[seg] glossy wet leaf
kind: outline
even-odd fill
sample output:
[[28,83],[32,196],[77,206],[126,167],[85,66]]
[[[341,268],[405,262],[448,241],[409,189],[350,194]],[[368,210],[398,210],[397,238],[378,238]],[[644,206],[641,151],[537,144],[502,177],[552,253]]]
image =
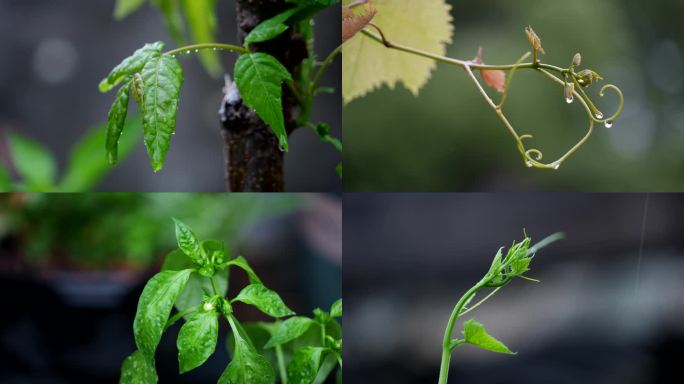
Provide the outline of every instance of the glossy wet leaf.
[[44,191],[52,188],[55,181],[57,168],[55,159],[49,151],[39,143],[17,133],[9,133],[8,139],[9,150],[12,162],[20,177],[24,179],[28,191]]
[[173,306],[181,292],[183,291],[192,271],[189,269],[178,271],[164,271],[157,274],[151,279],[147,283],[140,297],[134,323],[134,333],[136,344],[139,350],[149,357],[154,357],[154,353],[164,331],[164,327],[168,319]]
[[299,10],[299,8],[291,8],[273,17],[262,22],[253,29],[245,38],[245,44],[250,44],[270,40],[280,35],[290,27],[284,23],[291,17],[291,16]]
[[178,357],[180,373],[185,373],[203,364],[214,352],[216,346],[218,335],[218,320],[216,310],[200,311],[191,316],[189,320],[182,326],[177,339]]
[[275,373],[273,368],[263,355],[258,354],[252,344],[241,331],[240,327],[231,316],[229,322],[233,333],[234,341],[234,352],[231,361],[218,380],[218,384],[271,384],[275,383]]
[[114,18],[118,20],[122,20],[123,19],[135,11],[147,1],[145,0],[117,0],[114,11]]
[[342,299],[339,299],[333,303],[331,307],[330,314],[333,317],[342,317],[342,312],[343,314],[342,307]]
[[296,351],[288,367],[288,384],[311,384],[316,377],[326,350],[325,348],[317,347],[305,347]]
[[158,378],[153,359],[146,357],[141,351],[135,351],[132,355],[128,356],[124,361],[122,365],[119,383],[122,384],[155,384],[158,382]]
[[229,261],[228,264],[229,266],[232,265],[236,266],[244,270],[247,274],[249,280],[251,284],[262,284],[261,280],[256,274],[243,256],[238,256],[238,257]]
[[[362,96],[384,85],[394,88],[397,83],[403,83],[415,96],[427,81],[436,65],[434,61],[387,48],[383,45],[360,33],[358,33],[344,44],[342,57],[343,67],[342,86],[344,103],[348,103],[354,99]],[[372,3],[377,12],[373,20],[384,32],[388,40],[400,44],[418,47],[425,51],[441,55],[446,54],[446,46],[451,40],[453,28],[451,22],[450,7],[445,0],[373,0]],[[353,0],[344,0],[343,4],[348,5]]]
[[255,110],[256,114],[270,127],[278,139],[280,146],[286,151],[288,147],[288,137],[285,129],[282,105],[282,81],[291,81],[292,77],[285,67],[275,58],[265,53],[257,52],[258,53],[242,54],[235,64],[235,81],[241,96],[246,105]]
[[295,313],[286,306],[278,294],[261,284],[250,284],[241,290],[237,297],[232,300],[238,301],[255,306],[263,312],[273,317],[277,318],[292,315]]
[[298,317],[291,317],[277,325],[277,327],[275,331],[264,347],[266,348],[270,348],[287,343],[298,338],[307,332],[312,325],[315,324],[313,320],[309,318],[296,316]]
[[115,100],[110,109],[108,115],[106,146],[107,160],[112,166],[118,162],[118,144],[124,128],[127,115],[132,79],[125,82],[118,91]]
[[153,58],[161,56],[161,51],[164,47],[164,43],[160,42],[146,44],[141,48],[137,50],[129,57],[125,59],[113,69],[107,77],[100,82],[99,88],[102,93],[107,92],[123,81],[128,76],[143,69],[143,68],[147,61]]
[[171,137],[175,130],[179,95],[183,80],[183,72],[178,60],[170,56],[159,56],[148,59],[141,72],[144,89],[143,125],[145,142],[152,166],[155,172],[162,169],[166,155],[169,149]]
[[[207,293],[213,293],[213,288],[209,279],[198,274],[193,273],[189,278],[182,292],[178,297],[174,305],[178,311],[182,311],[199,306],[203,300],[203,296]],[[181,250],[177,249],[167,255],[162,266],[163,271],[171,270],[172,271],[179,271],[196,267],[193,261],[189,259]],[[225,270],[214,273],[214,278],[220,295],[226,295],[228,286],[228,272]]]
[[202,264],[203,259],[200,241],[190,227],[181,221],[173,218],[175,225],[175,233],[178,246],[191,260],[198,264]]
[[465,322],[464,325],[463,335],[465,336],[465,342],[493,352],[508,354],[516,354],[511,351],[500,341],[488,334],[484,326],[475,319],[474,318]]
[[[59,185],[59,191],[64,192],[82,192],[92,189],[95,184],[99,182],[106,172],[112,169],[107,160],[102,154],[102,143],[107,141],[108,123],[93,129],[77,143],[70,153],[65,174]],[[119,138],[118,147],[118,159],[126,158],[142,140],[142,132],[139,128],[143,119],[137,116],[130,119],[124,124],[123,133]]]

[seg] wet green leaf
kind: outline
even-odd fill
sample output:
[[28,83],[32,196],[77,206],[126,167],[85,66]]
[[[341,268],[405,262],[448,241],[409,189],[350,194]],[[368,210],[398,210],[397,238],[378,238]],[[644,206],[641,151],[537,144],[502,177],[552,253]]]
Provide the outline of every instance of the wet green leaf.
[[187,269],[179,271],[164,271],[157,274],[151,279],[147,283],[140,297],[134,323],[134,333],[136,344],[139,350],[143,352],[147,357],[153,358],[157,346],[160,340],[172,308],[178,297],[183,290],[193,270]]
[[235,342],[233,358],[219,379],[218,384],[271,384],[275,383],[275,373],[270,363],[261,355],[257,353],[254,347],[245,334],[242,333],[241,327],[231,315],[228,319],[232,330]]
[[232,300],[255,306],[263,312],[273,317],[277,318],[296,314],[285,305],[279,295],[275,292],[267,288],[261,284],[250,284],[241,290],[237,297]]
[[236,266],[242,269],[247,273],[249,280],[251,284],[262,284],[261,280],[256,274],[243,256],[238,256],[238,257],[229,261],[228,264],[229,266],[232,265]]
[[253,29],[245,38],[245,45],[269,40],[273,39],[281,34],[289,28],[285,23],[291,16],[299,10],[299,8],[291,8],[273,17],[262,22]]
[[340,298],[332,304],[330,312],[331,317],[342,317],[342,312],[343,314],[342,307],[342,299]]
[[308,331],[309,328],[314,324],[313,320],[306,317],[292,317],[279,324],[278,325],[275,332],[266,344],[264,348],[270,348],[284,344],[298,338]]
[[134,353],[126,358],[122,364],[121,373],[119,384],[155,384],[158,382],[158,378],[153,359],[147,357],[139,351],[135,351]]
[[161,51],[164,47],[164,43],[160,42],[156,42],[148,44],[137,50],[129,57],[125,59],[113,69],[107,77],[100,82],[99,87],[100,91],[104,93],[109,91],[121,82],[128,76],[143,69],[143,68],[147,61],[153,58],[157,58],[161,56]]
[[175,225],[175,232],[178,246],[189,258],[199,265],[203,264],[203,259],[200,241],[190,227],[181,221],[173,218]]
[[182,326],[177,339],[178,356],[180,373],[185,373],[201,365],[214,353],[218,336],[218,320],[216,311],[213,309],[209,311],[201,311],[197,312]]
[[108,115],[106,146],[107,160],[112,166],[118,162],[118,146],[121,135],[123,131],[128,110],[128,106],[130,94],[130,87],[132,80],[127,80],[118,91],[115,100],[110,109]]
[[166,56],[158,56],[149,59],[144,66],[141,73],[143,79],[144,95],[143,121],[145,142],[153,169],[156,172],[162,169],[166,155],[169,149],[171,137],[176,127],[176,120],[180,89],[183,82],[183,73],[180,64],[174,57]]
[[288,384],[311,384],[316,377],[326,350],[325,348],[317,347],[305,347],[296,351],[288,367]]
[[265,53],[258,52],[241,55],[236,63],[234,72],[236,85],[245,104],[254,109],[256,113],[272,130],[278,139],[279,143],[283,150],[288,150],[288,137],[285,129],[282,105],[282,81],[291,81],[292,77],[285,67],[275,58]]

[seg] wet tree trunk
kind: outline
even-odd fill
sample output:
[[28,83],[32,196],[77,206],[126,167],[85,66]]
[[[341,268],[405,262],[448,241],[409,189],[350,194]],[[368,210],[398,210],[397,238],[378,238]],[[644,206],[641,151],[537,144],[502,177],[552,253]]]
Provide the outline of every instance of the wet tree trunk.
[[[277,139],[269,127],[258,118],[254,111],[244,105],[235,84],[227,84],[220,114],[224,143],[226,188],[230,191],[262,191],[275,192],[284,190],[284,153],[280,150]],[[291,73],[295,73],[298,66],[307,56],[306,43],[296,31],[291,29],[274,40],[253,46],[251,50],[264,52],[276,57]],[[282,0],[236,0],[238,33],[240,41],[258,24],[293,5]],[[284,86],[283,93],[283,106],[286,129],[289,135],[294,129],[293,111],[297,107],[295,99],[288,88]]]

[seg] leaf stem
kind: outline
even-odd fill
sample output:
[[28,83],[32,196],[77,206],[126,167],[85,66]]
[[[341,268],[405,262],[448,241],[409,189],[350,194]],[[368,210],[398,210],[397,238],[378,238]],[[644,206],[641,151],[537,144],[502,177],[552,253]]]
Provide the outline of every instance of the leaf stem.
[[213,290],[215,295],[220,295],[218,287],[213,275],[209,278],[210,279]]
[[286,368],[283,354],[282,347],[281,345],[276,345],[275,350],[277,359],[278,367],[281,379],[281,383],[283,384],[287,384],[287,372]]
[[315,92],[321,80],[323,75],[329,67],[335,58],[337,56],[341,53],[342,49],[342,45],[339,45],[326,57],[322,63],[309,87],[309,93],[312,94]]
[[171,50],[164,53],[166,55],[175,55],[193,52],[191,51],[210,49],[223,50],[237,52],[242,54],[249,53],[249,50],[241,46],[233,45],[229,44],[213,43],[202,43],[200,44],[195,44],[182,47]]

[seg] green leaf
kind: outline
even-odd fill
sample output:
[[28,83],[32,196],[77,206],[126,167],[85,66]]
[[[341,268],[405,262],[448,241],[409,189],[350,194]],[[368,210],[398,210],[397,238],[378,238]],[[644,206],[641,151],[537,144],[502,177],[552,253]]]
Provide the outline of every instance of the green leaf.
[[212,309],[213,310],[196,312],[182,327],[179,333],[177,341],[179,367],[181,374],[189,371],[201,365],[214,353],[218,336],[218,320],[216,311]]
[[342,317],[342,299],[340,298],[332,304],[330,312],[331,317]]
[[296,314],[285,305],[279,295],[275,292],[267,288],[261,284],[250,284],[241,290],[237,297],[232,300],[255,306],[263,312],[273,317],[277,318]]
[[318,347],[305,347],[296,351],[288,367],[288,384],[308,384],[312,383],[316,376],[320,367],[322,358],[327,349]]
[[[347,104],[354,99],[362,96],[384,85],[394,88],[396,84],[402,82],[415,96],[426,83],[436,65],[435,61],[387,48],[382,44],[358,32],[354,37],[344,43],[342,55],[343,70],[342,83],[343,102]],[[381,28],[390,41],[411,46],[418,46],[425,51],[440,55],[444,55],[453,33],[452,18],[450,14],[451,6],[444,0],[373,0],[372,4],[378,11],[372,21]],[[343,4],[348,5],[353,0],[345,0]]]
[[[334,353],[327,353],[325,357],[322,361],[316,377],[312,384],[323,384],[333,371],[339,364],[337,359]],[[341,368],[337,371],[341,373]]]
[[231,315],[228,318],[232,331],[235,342],[235,350],[231,361],[219,379],[217,384],[271,384],[275,383],[275,373],[273,367],[262,355],[258,354],[252,344],[241,331],[240,326]]
[[279,324],[276,330],[265,346],[265,348],[270,348],[284,344],[300,337],[314,324],[313,320],[306,317],[292,317]]
[[497,252],[493,260],[487,275],[491,278],[493,283],[500,283],[502,280],[501,276],[502,254],[502,247]]
[[251,284],[262,284],[261,280],[256,274],[243,256],[238,256],[238,257],[229,261],[226,265],[234,265],[242,269],[247,273],[249,280]]
[[[202,304],[205,293],[213,293],[213,288],[210,280],[207,278],[198,274],[191,274],[186,284],[184,289],[175,302],[175,306],[178,311],[183,311],[187,309],[194,308]],[[180,271],[195,268],[196,264],[184,253],[181,250],[177,249],[167,255],[162,266],[162,271]],[[228,271],[218,271],[213,275],[220,295],[226,295],[228,287]]]
[[56,175],[56,163],[51,153],[44,147],[40,144],[24,136],[11,132],[8,136],[9,149],[14,166],[19,174],[25,181],[29,191],[45,191],[53,188]]
[[204,259],[202,252],[201,245],[197,237],[190,227],[181,221],[173,218],[175,225],[175,232],[178,246],[189,258],[199,265],[203,265]]
[[257,52],[258,53],[242,54],[235,64],[235,81],[241,96],[246,105],[254,109],[257,115],[271,128],[278,139],[283,150],[287,150],[288,146],[287,133],[285,129],[282,105],[282,81],[292,81],[291,73],[275,58],[265,53]]
[[141,70],[147,61],[153,58],[161,56],[161,51],[164,47],[164,43],[160,42],[156,42],[148,44],[137,50],[129,57],[125,59],[113,69],[107,77],[100,82],[99,87],[100,91],[104,93],[109,91],[121,82],[128,76]]
[[[185,15],[188,22],[191,35],[194,43],[210,43],[215,42],[215,34],[217,25],[216,20],[216,4],[215,0],[205,0],[201,1],[195,0],[182,0],[182,4],[185,11]],[[220,77],[223,71],[218,55],[213,51],[202,50],[200,53],[200,59],[205,68],[210,75],[215,78]]]
[[124,83],[118,91],[115,100],[110,109],[108,115],[106,146],[107,160],[112,166],[118,162],[118,144],[123,131],[127,114],[132,80],[129,80]]
[[153,358],[147,358],[144,354],[139,351],[135,351],[134,353],[126,358],[122,364],[121,373],[119,384],[155,384],[158,382],[158,378]]
[[253,29],[245,38],[245,45],[266,41],[273,39],[281,34],[289,28],[285,23],[291,16],[299,10],[299,8],[291,8],[273,17],[262,22]]
[[210,262],[217,263],[222,263],[228,256],[228,252],[225,245],[222,241],[214,240],[206,240],[201,242],[201,246],[205,254]]
[[0,193],[4,192],[8,192],[12,191],[12,182],[9,173],[4,167],[1,163],[0,166]]
[[114,18],[117,20],[121,20],[123,19],[135,11],[144,4],[146,0],[117,0],[114,11]]
[[475,319],[474,318],[465,322],[464,325],[463,335],[465,336],[465,342],[474,345],[478,346],[486,350],[506,354],[516,354],[511,351],[501,342],[488,334],[484,326]]
[[185,32],[185,28],[179,0],[152,0],[153,5],[157,7],[162,14],[166,25],[173,40],[179,45],[185,45],[185,41],[184,36]]
[[170,56],[156,56],[147,61],[141,73],[143,79],[144,93],[143,121],[145,142],[153,169],[156,173],[163,168],[164,161],[170,145],[171,137],[176,127],[176,120],[180,89],[183,82],[183,72],[178,60]]
[[[112,168],[102,154],[102,143],[107,141],[108,125],[104,124],[93,129],[80,140],[71,150],[65,175],[57,188],[62,192],[83,192],[91,189]],[[118,145],[119,159],[127,157],[141,140],[141,130],[136,129],[143,120],[137,116],[128,120],[123,129],[128,133],[121,135]]]
[[179,271],[164,271],[157,274],[151,279],[147,283],[140,297],[134,323],[134,333],[136,344],[139,350],[143,352],[148,358],[153,358],[157,346],[164,331],[164,328],[172,308],[178,297],[183,290],[193,270],[188,269]]

